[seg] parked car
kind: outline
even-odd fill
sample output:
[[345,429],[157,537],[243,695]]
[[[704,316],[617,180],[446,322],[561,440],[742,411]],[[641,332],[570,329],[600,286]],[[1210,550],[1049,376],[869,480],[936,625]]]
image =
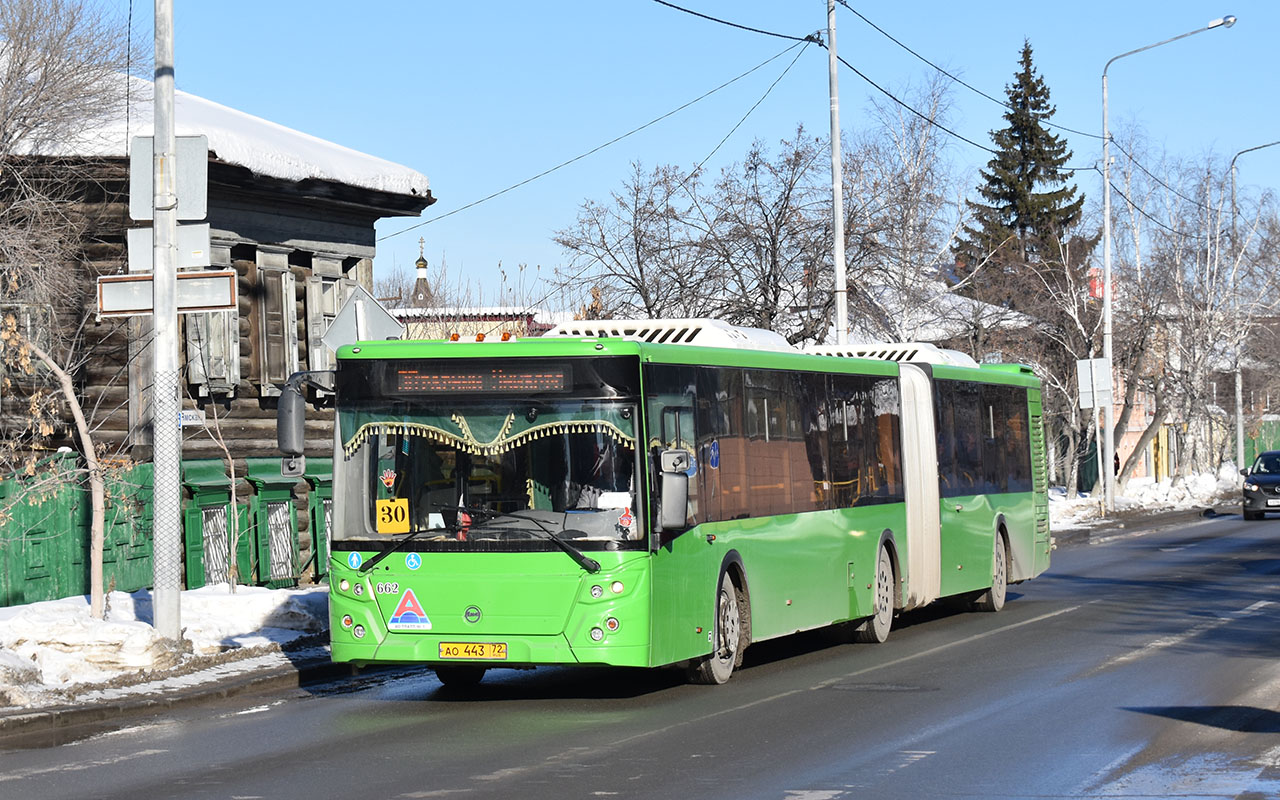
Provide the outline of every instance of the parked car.
[[1245,476],[1243,491],[1243,517],[1247,520],[1261,520],[1268,511],[1280,513],[1280,450],[1272,450],[1260,453],[1250,468],[1241,470],[1241,474]]

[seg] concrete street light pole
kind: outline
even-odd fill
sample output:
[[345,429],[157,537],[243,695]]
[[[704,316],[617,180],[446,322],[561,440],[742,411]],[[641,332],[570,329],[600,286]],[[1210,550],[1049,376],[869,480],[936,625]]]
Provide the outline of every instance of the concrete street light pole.
[[[1237,242],[1236,160],[1243,154],[1273,146],[1280,145],[1280,141],[1274,141],[1269,143],[1245,149],[1236,153],[1231,160],[1229,169],[1231,180],[1231,253],[1233,261],[1232,274],[1232,296],[1234,301],[1236,294],[1234,277],[1239,267],[1239,260],[1242,253]],[[1242,390],[1241,357],[1238,345],[1236,355],[1235,384],[1235,405],[1237,452],[1236,466],[1238,470],[1244,468],[1244,436]]]
[[[1228,28],[1235,24],[1236,18],[1233,14],[1212,21],[1206,26],[1180,35],[1117,55],[1106,62],[1102,75],[1103,145],[1104,216],[1103,231],[1104,262],[1103,309],[1103,355],[1112,379],[1115,371],[1112,366],[1112,293],[1111,236],[1111,188],[1109,176],[1110,153],[1109,148],[1111,138],[1108,125],[1108,68],[1117,60],[1209,30],[1220,27]],[[1103,445],[1103,463],[1099,467],[1104,477],[1106,511],[1114,511],[1115,472],[1112,466],[1114,458],[1114,404],[1108,399],[1104,402]]]

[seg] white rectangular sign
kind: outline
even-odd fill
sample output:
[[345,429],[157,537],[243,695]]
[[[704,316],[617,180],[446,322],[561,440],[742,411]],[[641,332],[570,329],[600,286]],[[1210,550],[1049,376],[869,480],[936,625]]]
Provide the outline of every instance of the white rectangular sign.
[[[178,269],[188,269],[211,266],[210,225],[205,223],[190,225],[179,225],[177,229],[177,241]],[[128,270],[132,273],[153,271],[154,249],[153,228],[134,228],[127,231]]]
[[[176,169],[177,219],[182,220],[202,220],[207,216],[208,174],[208,139],[205,135],[176,137]],[[153,137],[133,137],[130,154],[129,214],[133,220],[149,220],[153,218],[154,187],[153,180],[154,160]]]
[[[176,298],[179,313],[219,311],[235,308],[237,303],[237,274],[235,270],[193,270],[177,273]],[[98,295],[98,318],[152,314],[153,306],[152,272],[135,274],[102,276],[97,279]]]
[[1108,360],[1103,358],[1077,360],[1077,373],[1080,399],[1079,404],[1082,409],[1100,408],[1113,403],[1111,372]]

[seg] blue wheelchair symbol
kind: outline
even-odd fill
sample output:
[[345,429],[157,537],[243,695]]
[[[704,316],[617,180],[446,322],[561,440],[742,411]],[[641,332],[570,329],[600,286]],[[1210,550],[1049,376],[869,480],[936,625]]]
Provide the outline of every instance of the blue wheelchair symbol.
[[405,561],[406,567],[411,570],[416,570],[420,568],[422,562],[420,554],[415,553],[406,554]]

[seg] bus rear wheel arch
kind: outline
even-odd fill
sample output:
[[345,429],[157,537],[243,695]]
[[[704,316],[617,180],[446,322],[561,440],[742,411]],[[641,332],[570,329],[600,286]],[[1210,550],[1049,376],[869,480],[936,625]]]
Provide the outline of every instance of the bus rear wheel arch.
[[742,664],[744,652],[750,641],[750,612],[749,597],[745,589],[745,582],[733,566],[728,566],[721,571],[716,595],[715,614],[711,636],[712,650],[708,655],[695,661],[689,668],[688,676],[691,683],[717,685],[727,682],[735,669]]
[[878,551],[873,587],[873,604],[872,615],[864,620],[855,628],[854,637],[855,641],[867,643],[882,643],[887,640],[891,628],[896,605],[895,600],[897,583],[894,562],[890,546],[887,542],[882,542]]
[[994,540],[992,568],[992,584],[989,589],[980,593],[973,604],[976,610],[987,612],[999,612],[1004,606],[1006,601],[1009,572],[1008,534],[1002,525],[997,531]]

